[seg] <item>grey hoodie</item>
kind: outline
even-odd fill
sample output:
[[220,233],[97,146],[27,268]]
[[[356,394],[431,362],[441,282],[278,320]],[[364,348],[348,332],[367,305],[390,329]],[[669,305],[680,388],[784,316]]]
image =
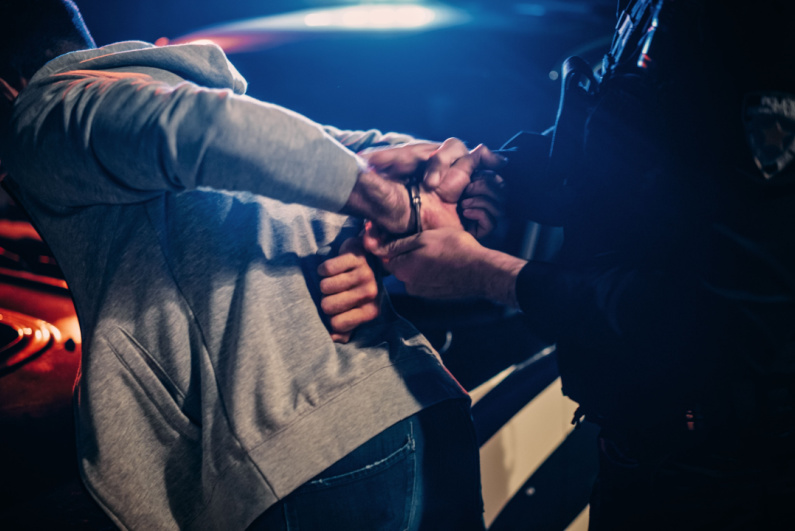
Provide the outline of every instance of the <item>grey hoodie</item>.
[[349,196],[360,162],[353,151],[375,144],[405,141],[407,137],[325,129],[290,111],[242,95],[247,84],[213,44],[157,47],[137,41],[59,56],[37,73],[17,100],[10,136],[1,157],[11,172],[6,183],[53,250],[72,292],[82,330],[83,360],[75,392],[80,468],[89,490],[120,527],[134,529],[243,529],[269,506],[390,425],[442,399],[467,397],[423,337],[384,301],[380,318],[360,328],[348,345],[333,344],[318,308],[317,266],[346,236],[355,235],[359,227],[344,217],[293,203],[337,211]]

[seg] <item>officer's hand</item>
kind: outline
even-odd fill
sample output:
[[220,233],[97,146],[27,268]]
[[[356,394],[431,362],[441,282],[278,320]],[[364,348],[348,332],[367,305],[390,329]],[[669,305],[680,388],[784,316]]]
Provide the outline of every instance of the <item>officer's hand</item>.
[[504,221],[505,215],[504,209],[505,199],[503,193],[503,179],[492,171],[478,171],[473,175],[471,184],[465,189],[459,204],[459,208],[465,229],[478,239],[482,239],[490,235]]

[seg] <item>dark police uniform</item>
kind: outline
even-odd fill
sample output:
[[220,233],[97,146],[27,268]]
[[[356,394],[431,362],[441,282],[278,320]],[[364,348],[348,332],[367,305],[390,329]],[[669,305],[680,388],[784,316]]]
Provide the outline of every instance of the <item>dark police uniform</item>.
[[713,0],[642,0],[620,3],[616,31],[610,52],[597,70],[572,57],[564,67],[562,100],[555,128],[544,135],[518,135],[507,149],[517,149],[505,173],[508,183],[523,189],[527,217],[564,228],[564,247],[552,263],[530,262],[519,275],[517,292],[521,307],[538,331],[556,342],[564,392],[581,405],[578,415],[601,426],[600,472],[591,502],[591,529],[771,529],[795,519],[788,506],[795,497],[795,154],[795,58],[788,33],[794,20],[792,2],[767,0],[731,5]]

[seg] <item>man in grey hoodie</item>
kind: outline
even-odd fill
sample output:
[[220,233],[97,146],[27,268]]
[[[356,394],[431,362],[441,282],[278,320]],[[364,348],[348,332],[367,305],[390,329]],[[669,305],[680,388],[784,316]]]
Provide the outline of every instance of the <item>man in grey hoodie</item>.
[[298,524],[307,529],[482,529],[478,463],[467,394],[448,373],[427,341],[380,297],[379,317],[361,325],[347,343],[333,342],[325,316],[321,316],[318,266],[361,227],[339,212],[367,218],[391,232],[405,232],[417,224],[405,186],[382,178],[354,153],[370,146],[402,145],[382,157],[414,168],[429,158],[437,188],[422,188],[423,224],[437,226],[454,213],[462,181],[476,165],[499,162],[486,150],[462,151],[462,143],[424,144],[405,136],[324,128],[288,110],[244,96],[246,83],[216,45],[155,46],[141,42],[123,42],[96,49],[75,5],[70,0],[0,0],[0,90],[2,94],[0,151],[6,188],[25,210],[54,253],[70,287],[81,325],[83,357],[75,399],[80,470],[87,488],[119,527],[132,529],[277,529]]

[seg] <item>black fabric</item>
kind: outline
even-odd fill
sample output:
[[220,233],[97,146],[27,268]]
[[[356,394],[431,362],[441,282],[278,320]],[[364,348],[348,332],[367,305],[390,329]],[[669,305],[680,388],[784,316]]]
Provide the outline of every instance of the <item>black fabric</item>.
[[[795,58],[783,43],[794,7],[775,0],[763,0],[737,8],[714,1],[631,1],[620,14],[629,29],[618,36],[599,76],[598,86],[578,89],[583,131],[553,138],[549,167],[564,167],[565,177],[544,197],[550,202],[537,212],[540,221],[557,208],[565,234],[563,248],[553,263],[529,263],[516,281],[520,307],[541,336],[556,342],[564,393],[579,403],[587,419],[603,426],[612,441],[644,466],[605,480],[620,483],[595,514],[605,516],[609,530],[624,495],[649,496],[647,517],[664,498],[649,489],[647,466],[673,473],[670,482],[684,488],[697,476],[683,471],[695,460],[721,451],[729,439],[739,446],[728,454],[737,474],[752,474],[754,455],[791,438],[795,424],[795,163],[769,178],[757,167],[744,127],[744,106],[750,93],[774,94],[774,104],[795,100]],[[781,132],[771,130],[769,140],[784,148],[795,145],[795,108],[779,114]],[[765,485],[792,480],[792,469],[785,467]],[[556,142],[569,142],[565,161],[555,161]],[[537,197],[527,203],[527,216],[534,220]],[[711,509],[695,500],[694,511]]]
[[[675,419],[694,407],[709,409],[714,417],[743,416],[748,396],[739,399],[736,378],[745,380],[739,387],[754,387],[774,378],[778,388],[788,387],[795,373],[795,339],[791,325],[795,320],[795,188],[788,176],[795,173],[792,166],[775,179],[765,180],[754,166],[741,124],[742,91],[756,86],[752,80],[737,84],[737,78],[756,76],[760,67],[722,55],[736,49],[727,42],[726,28],[743,24],[715,2],[640,2],[626,8],[637,19],[634,34],[621,39],[641,46],[655,12],[659,26],[648,50],[655,62],[649,71],[636,67],[640,51],[614,48],[588,110],[581,136],[555,137],[551,150],[553,159],[557,142],[580,143],[558,151],[580,154],[568,167],[577,169],[554,189],[548,176],[538,176],[539,167],[527,168],[528,181],[542,183],[547,203],[537,209],[535,196],[526,205],[529,218],[546,218],[549,211],[559,210],[566,237],[556,264],[529,263],[518,279],[517,295],[522,308],[543,337],[557,341],[565,391],[603,422],[630,416]],[[774,0],[759,9],[780,6]],[[768,65],[782,65],[765,57]],[[773,48],[767,55],[781,54]]]

